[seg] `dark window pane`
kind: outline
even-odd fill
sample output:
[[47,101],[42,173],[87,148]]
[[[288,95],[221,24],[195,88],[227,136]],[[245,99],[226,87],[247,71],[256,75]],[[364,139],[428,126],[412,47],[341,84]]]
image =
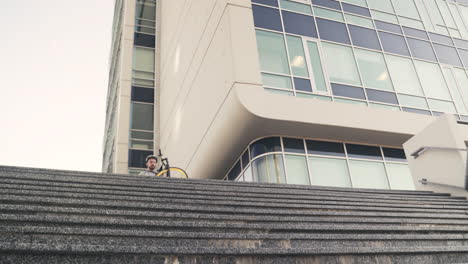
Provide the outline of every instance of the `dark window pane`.
[[468,68],[468,50],[458,49],[458,51],[460,55],[464,65],[465,65],[465,68]]
[[348,156],[352,158],[360,158],[369,159],[382,160],[381,152],[379,147],[369,146],[360,145],[354,144],[346,144],[346,148],[348,153]]
[[385,159],[391,161],[406,161],[406,157],[404,152],[403,149],[387,148],[382,148],[384,155]]
[[441,63],[444,63],[457,66],[462,66],[462,64],[455,48],[453,47],[438,44],[434,43],[434,48],[436,52],[438,58]]
[[389,92],[380,91],[371,89],[366,89],[367,95],[369,100],[374,101],[387,103],[394,104],[398,104],[398,101],[396,96],[395,93]]
[[280,137],[270,137],[272,138],[267,138],[261,139],[257,141],[250,146],[252,158],[265,153],[272,152],[281,151]]
[[345,156],[343,144],[341,143],[329,142],[312,140],[308,140],[306,141],[307,149],[308,153],[311,154],[326,155],[333,156],[338,156],[343,157]]
[[278,3],[277,0],[252,0],[252,2],[262,4],[271,6],[278,7]]
[[403,32],[404,30],[405,35],[424,39],[429,40],[429,38],[426,32],[424,31],[411,28],[407,27],[403,27]]
[[146,168],[145,161],[146,157],[153,154],[153,151],[137,150],[129,150],[129,167],[144,168]]
[[232,180],[232,181],[236,179],[239,175],[242,169],[241,168],[240,159],[234,166],[228,174],[228,180]]
[[438,34],[432,33],[429,32],[430,39],[435,42],[438,42],[444,44],[453,45],[453,43],[450,37]]
[[388,31],[400,34],[402,34],[402,32],[400,26],[398,25],[385,22],[378,21],[376,20],[375,22],[376,28],[381,30]]
[[278,9],[269,8],[261,6],[256,5],[252,5],[254,20],[254,24],[257,28],[258,27],[275,30],[280,31],[284,30],[282,28],[280,15]]
[[368,48],[372,49],[381,50],[380,44],[375,30],[365,28],[352,25],[348,25],[348,26],[353,44],[360,47]]
[[284,11],[282,11],[283,19],[286,32],[300,35],[312,37],[317,38],[317,34],[313,17],[305,15]]
[[303,91],[312,92],[312,89],[311,84],[309,79],[295,78],[294,79],[295,89],[298,90]]
[[154,90],[155,89],[132,86],[131,99],[132,101],[136,101],[150,103],[154,103]]
[[403,37],[398,35],[382,32],[379,31],[379,35],[382,43],[383,49],[384,51],[403,55],[408,56],[410,56],[409,52],[404,39]]
[[402,107],[403,111],[407,112],[418,113],[418,114],[431,115],[431,112],[426,110],[417,109]]
[[463,40],[459,39],[453,39],[455,43],[456,46],[461,48],[465,48],[468,49],[468,41]]
[[154,48],[155,46],[155,36],[153,35],[144,34],[140,33],[135,33],[134,36],[134,45],[141,46],[149,47]]
[[433,61],[437,61],[433,50],[432,49],[430,42],[416,39],[408,38],[407,37],[408,44],[410,49],[413,56],[414,57]]
[[343,10],[347,12],[352,13],[369,17],[371,17],[371,15],[369,9],[362,7],[357,6],[344,3],[342,3],[343,9]]
[[346,27],[347,26],[343,23],[337,22],[329,20],[317,18],[317,25],[320,37],[322,39],[338,42],[347,44],[351,44],[348,35]]
[[363,99],[365,100],[365,96],[363,88],[350,86],[345,85],[332,83],[332,90],[334,95],[339,96],[348,97],[352,98]]
[[283,138],[284,151],[286,152],[299,153],[305,153],[303,140],[301,139],[287,138]]
[[331,9],[341,10],[341,9],[340,5],[338,1],[330,0],[312,0],[312,3],[315,5],[326,7],[333,8]]
[[244,169],[247,165],[248,165],[250,160],[249,155],[249,153],[247,149],[243,154],[241,159],[242,161],[242,165]]

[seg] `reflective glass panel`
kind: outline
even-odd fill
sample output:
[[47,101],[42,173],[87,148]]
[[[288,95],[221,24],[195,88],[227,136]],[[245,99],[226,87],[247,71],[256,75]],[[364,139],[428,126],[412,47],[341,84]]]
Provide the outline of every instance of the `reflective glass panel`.
[[365,101],[361,101],[348,99],[338,98],[334,98],[334,102],[344,103],[348,104],[357,105],[367,106],[367,102]]
[[242,167],[245,168],[249,163],[250,158],[249,157],[249,153],[247,149],[242,155],[241,159],[242,163]]
[[144,104],[132,102],[131,105],[132,106],[131,111],[131,129],[144,130],[153,130],[154,117],[154,105],[152,104]]
[[385,160],[390,161],[396,161],[403,162],[407,161],[406,158],[406,156],[403,150],[404,149],[388,148],[384,148],[386,147],[382,148],[384,154]]
[[292,69],[293,75],[303,77],[309,77],[303,46],[302,39],[299,37],[291,36],[287,35],[286,37],[289,54],[290,64]]
[[311,65],[314,80],[315,84],[315,88],[319,91],[326,92],[327,88],[326,81],[321,62],[321,57],[318,48],[317,43],[313,42],[307,41],[307,45],[309,53],[309,58]]
[[389,31],[394,33],[403,34],[400,26],[399,25],[385,22],[379,21],[376,20],[375,22],[377,29],[383,30],[385,31]]
[[362,7],[357,6],[344,3],[342,4],[343,8],[343,11],[360,15],[364,16],[371,17],[371,15],[369,9]]
[[432,63],[430,63],[416,60],[414,61],[418,75],[420,78],[426,96],[435,98],[440,99],[444,99],[451,100],[449,92],[441,71],[439,65]]
[[362,27],[360,27],[352,25],[348,25],[349,30],[352,41],[355,46],[378,50],[381,50],[379,41],[375,30]]
[[368,100],[373,101],[386,103],[393,104],[398,104],[398,101],[395,93],[391,92],[387,92],[370,89],[366,89]]
[[392,5],[390,1],[391,0],[367,0],[369,7],[370,8],[379,10],[391,13],[394,13]]
[[366,0],[342,0],[342,2],[345,2],[357,5],[363,6],[367,6]]
[[323,8],[318,7],[314,7],[314,13],[316,17],[321,17],[339,21],[342,22],[344,22],[343,14],[341,12]]
[[278,31],[282,31],[283,29],[281,22],[281,19],[280,14],[278,9],[270,8],[262,6],[254,5],[252,5],[253,14],[254,20],[254,25],[257,27],[269,29]]
[[454,104],[451,102],[438,100],[432,99],[428,99],[428,102],[431,109],[433,111],[448,113],[456,113],[456,110]]
[[464,70],[455,68],[453,70],[455,77],[459,84],[460,89],[460,93],[461,93],[466,103],[467,101],[468,103],[468,78]]
[[285,153],[286,152],[299,153],[304,154],[305,152],[304,146],[304,142],[302,139],[290,138],[283,138],[283,144]]
[[447,67],[443,67],[443,69],[446,79],[448,83],[451,88],[454,101],[456,106],[459,113],[464,114],[468,113],[468,109],[463,101],[463,97],[461,92],[462,90],[459,84],[456,82],[455,77],[451,69]]
[[264,86],[281,88],[288,89],[292,89],[292,85],[291,78],[289,77],[277,75],[262,73],[262,81]]
[[348,44],[350,44],[350,42],[345,24],[343,23],[338,22],[325,19],[317,18],[316,18],[319,34],[321,39],[337,42]]
[[309,154],[325,155],[330,156],[335,156],[344,157],[345,155],[344,148],[342,143],[329,142],[312,140],[306,140],[307,150]]
[[315,5],[326,7],[338,10],[342,10],[341,9],[340,5],[338,1],[330,0],[312,0],[312,3]]
[[244,175],[243,180],[246,182],[254,182],[254,180],[252,172],[252,167],[249,165],[245,171],[244,170]]
[[366,50],[358,49],[354,49],[358,65],[363,81],[364,87],[376,88],[389,91],[393,91],[394,90],[388,73],[384,58],[382,54],[378,52],[374,52]]
[[240,161],[237,161],[233,168],[232,168],[228,174],[228,180],[234,181],[238,177],[241,172],[241,166]]
[[434,43],[433,45],[440,62],[448,64],[462,67],[462,64],[455,48],[453,47],[438,44]]
[[401,109],[405,112],[408,112],[420,114],[429,115],[430,117],[431,113],[431,112],[427,110],[423,110],[411,108],[404,107]]
[[273,6],[278,7],[278,3],[277,0],[253,0],[251,1],[255,3],[259,3],[261,4]]
[[429,40],[429,38],[426,32],[424,31],[411,28],[407,27],[403,27],[403,32],[404,30],[405,35],[414,37],[424,39]]
[[299,14],[286,11],[282,11],[283,21],[284,22],[285,32],[310,37],[317,38],[317,33],[315,27],[315,23],[313,17],[306,15]]
[[344,85],[332,83],[332,91],[335,96],[340,96],[365,100],[365,94],[363,88]]
[[429,109],[426,99],[422,97],[412,96],[400,94],[399,93],[398,97],[401,105],[409,107],[420,108],[425,109]]
[[399,164],[387,163],[386,166],[388,175],[388,179],[390,184],[391,189],[398,190],[415,190],[413,179],[411,173],[407,164]]
[[309,175],[308,171],[306,158],[305,156],[285,155],[286,166],[287,172],[287,177],[288,175],[287,182],[289,184],[299,184],[310,185]]
[[349,163],[353,188],[362,188],[385,189],[389,189],[387,177],[383,163],[379,162],[360,161],[354,160],[350,160]]
[[308,14],[312,15],[312,13],[311,6],[308,4],[304,4],[286,0],[280,0],[280,5],[282,9],[284,9],[299,12]]
[[379,31],[378,33],[380,37],[384,51],[398,54],[408,56],[410,56],[410,54],[407,47],[404,39],[402,36],[384,32]]
[[395,90],[398,92],[411,94],[416,95],[423,95],[422,89],[417,76],[413,63],[410,59],[397,56],[389,55],[385,55],[385,56],[392,81],[393,81]]
[[155,62],[155,56],[154,49],[136,47],[134,48],[133,65],[133,69],[135,70],[149,72],[154,72]]
[[271,138],[267,138],[261,139],[255,142],[250,146],[250,150],[252,157],[253,158],[259,155],[270,152],[274,152],[281,151],[281,147],[280,138],[278,137],[269,137]]
[[460,55],[462,61],[466,69],[467,67],[468,69],[468,50],[460,49],[458,49],[458,51]]
[[419,40],[420,39],[407,38],[408,44],[412,54],[414,57],[429,60],[436,62],[437,60],[431,46],[431,43],[427,41]]
[[365,27],[374,28],[374,26],[372,22],[372,20],[358,16],[353,15],[349,14],[345,14],[345,18],[347,22],[347,23],[354,24],[356,25]]
[[356,158],[369,159],[382,160],[382,157],[381,152],[379,147],[362,145],[352,144],[346,144],[347,153],[350,158]]
[[420,19],[416,6],[413,0],[392,0],[394,8],[395,8],[396,14],[407,17],[415,19]]
[[350,47],[327,43],[322,43],[322,47],[324,52],[324,57],[325,63],[329,77],[331,82],[337,82],[360,86],[361,82],[359,76],[354,58],[352,50]]
[[285,74],[289,74],[289,68],[285,45],[283,35],[281,34],[258,30],[256,32],[258,53],[259,53],[261,69],[264,71],[281,73]]
[[311,184],[321,186],[346,187],[351,187],[350,178],[347,165],[346,160],[342,159],[322,158],[316,157],[309,157],[309,164],[311,176]]
[[253,161],[251,165],[254,179],[258,179],[259,182],[272,183],[286,183],[283,161],[281,154],[274,154],[270,155],[264,156]]
[[468,41],[459,39],[453,39],[455,43],[456,46],[462,48],[468,49]]
[[441,43],[443,44],[452,45],[453,47],[453,43],[450,37],[438,34],[432,33],[429,32],[430,39],[435,42]]
[[301,91],[312,92],[312,89],[311,84],[309,79],[295,78],[294,79],[295,89]]
[[132,101],[136,101],[150,103],[154,103],[154,89],[150,88],[146,88],[142,87],[132,86],[131,91],[131,99]]
[[372,17],[377,20],[379,20],[395,24],[398,24],[398,20],[396,16],[395,15],[391,15],[387,13],[380,12],[375,10],[371,10]]

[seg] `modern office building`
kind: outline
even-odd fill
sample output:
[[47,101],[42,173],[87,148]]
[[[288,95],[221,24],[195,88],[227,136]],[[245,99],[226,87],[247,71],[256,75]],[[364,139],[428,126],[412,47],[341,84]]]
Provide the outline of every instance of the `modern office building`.
[[[414,175],[437,173],[441,179],[424,176],[437,183],[465,186],[466,178],[460,176],[453,184],[447,174],[464,173],[466,153],[452,149],[466,149],[468,126],[462,121],[468,121],[468,1],[418,0],[227,0],[180,1],[169,0],[141,1],[116,1],[116,7],[108,102],[103,171],[125,173],[142,166],[144,157],[160,147],[175,166],[183,168],[194,178],[206,178],[360,188],[399,189],[413,189],[422,178]],[[452,148],[442,153],[434,150],[418,163],[408,165],[410,154],[425,145]]]

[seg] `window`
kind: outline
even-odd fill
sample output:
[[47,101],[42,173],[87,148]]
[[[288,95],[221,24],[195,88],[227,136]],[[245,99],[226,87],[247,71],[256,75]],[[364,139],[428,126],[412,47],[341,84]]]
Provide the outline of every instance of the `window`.
[[423,95],[423,92],[417,76],[415,68],[411,59],[390,55],[385,55],[385,56],[392,81],[393,81],[394,87],[397,92],[410,94],[415,95]]
[[377,35],[375,30],[351,25],[348,25],[349,30],[352,42],[356,46],[372,49],[378,50],[382,50],[381,49]]
[[291,78],[289,77],[277,75],[262,73],[262,81],[264,86],[279,88],[288,89],[292,89],[292,85]]
[[360,15],[364,16],[371,17],[371,15],[369,9],[357,6],[344,3],[343,4],[343,11]]
[[403,106],[414,108],[419,108],[427,110],[429,109],[426,99],[422,97],[413,96],[400,94],[398,96],[400,104]]
[[413,190],[415,189],[412,176],[411,175],[409,168],[406,164],[397,164],[387,163],[386,166],[388,174],[388,178],[390,185],[391,189],[409,190]]
[[258,30],[256,31],[257,39],[257,46],[259,54],[260,60],[261,69],[264,71],[280,73],[289,74],[289,68],[285,45],[283,35],[281,34]]
[[285,155],[285,160],[288,178],[287,179],[287,183],[290,184],[299,184],[310,185],[310,183],[308,171],[306,158],[305,156]]
[[306,142],[308,154],[316,154],[320,155],[333,156],[344,157],[345,155],[344,148],[342,143],[329,142],[312,140],[307,140]]
[[325,19],[317,18],[316,18],[319,34],[321,39],[347,44],[351,44],[349,39],[348,34],[346,27],[347,26],[343,23],[337,22]]
[[312,13],[310,4],[305,4],[287,0],[278,0],[280,1],[280,5],[282,9],[294,11],[304,13],[309,14],[311,15]]
[[278,7],[278,3],[277,0],[252,0],[253,3],[257,3],[271,6]]
[[347,153],[350,158],[358,158],[369,159],[382,160],[382,156],[379,147],[351,144],[346,144]]
[[398,101],[395,93],[390,92],[386,92],[370,89],[366,89],[367,96],[368,100],[373,101],[385,103],[394,104],[398,104]]
[[283,20],[285,29],[285,32],[299,35],[317,38],[317,33],[315,27],[315,23],[313,17],[305,15],[284,11],[282,11]]
[[314,7],[313,9],[316,17],[320,17],[329,19],[334,20],[341,21],[339,22],[344,22],[344,18],[342,13],[341,12],[323,8],[318,7]]
[[321,58],[318,47],[317,43],[310,41],[306,41],[307,45],[309,63],[313,77],[315,88],[316,89],[320,92],[327,92],[327,84],[326,80],[325,75],[322,68]]
[[309,79],[295,78],[294,79],[295,89],[301,91],[312,92],[312,89],[311,84]]
[[380,37],[384,51],[398,54],[408,56],[410,56],[410,54],[407,47],[404,39],[402,36],[379,31],[378,33]]
[[334,44],[326,43],[322,43],[324,54],[324,58],[327,71],[331,82],[335,82],[361,86],[361,82],[359,76],[354,58],[352,49],[349,47]]
[[145,104],[132,102],[131,107],[131,129],[144,130],[153,130],[154,114],[154,106],[151,104]]
[[[155,34],[156,14],[156,4],[154,1],[146,0],[139,0],[136,2],[135,17],[135,31],[139,33],[143,33],[153,35]],[[153,46],[154,48],[154,43]]]
[[345,18],[348,24],[354,24],[360,26],[371,28],[375,28],[374,27],[372,20],[358,16],[353,15],[349,14],[345,14]]
[[399,34],[403,34],[401,29],[399,25],[385,22],[379,21],[376,20],[375,22],[377,29],[384,30],[384,31],[388,31]]
[[251,145],[251,149],[250,150],[252,158],[256,158],[255,157],[265,153],[281,151],[281,147],[280,138],[278,137],[273,137],[269,138],[265,138],[257,141]]
[[[456,81],[454,73],[452,69],[448,67],[443,67],[443,70],[447,81],[449,85],[452,89],[451,89],[453,94],[454,102],[460,114],[467,114],[468,112],[466,105],[463,100],[463,87],[461,87],[459,83]],[[463,77],[464,74],[465,75],[464,71],[460,69],[453,69],[456,71],[461,71]]]
[[338,10],[341,10],[340,3],[338,1],[330,0],[312,0],[312,3],[315,5],[326,7]]
[[415,4],[413,0],[392,0],[395,8],[396,14],[400,15],[398,16],[403,16],[419,20],[420,18]]
[[136,101],[150,103],[154,103],[154,89],[141,87],[132,86],[131,95],[131,99],[132,101]]
[[420,78],[426,96],[438,99],[444,99],[451,100],[449,92],[441,71],[439,65],[431,63],[415,60],[415,64],[418,75]]
[[350,160],[349,163],[351,175],[352,184],[354,188],[368,188],[389,189],[389,186],[386,173],[385,171],[384,164],[379,162],[362,161],[354,160]]
[[[347,166],[346,160],[342,159],[325,158],[315,157],[309,157],[309,164],[311,175],[311,184],[314,185],[324,186],[347,187],[351,187],[349,172]],[[323,176],[326,175],[326,177]]]
[[389,76],[383,55],[381,53],[375,52],[359,49],[355,49],[355,54],[357,59],[357,63],[361,73],[363,83],[365,87],[376,88],[388,91],[392,91],[394,90],[391,82]]
[[254,25],[257,27],[269,29],[278,31],[282,31],[283,29],[282,25],[281,24],[281,18],[278,9],[269,8],[261,6],[256,5],[252,5],[253,14],[254,20]]
[[431,46],[431,43],[427,41],[420,40],[411,38],[407,38],[408,44],[410,49],[413,56],[414,57],[422,59],[430,60],[436,62],[437,60]]
[[434,43],[433,45],[440,62],[443,63],[449,64],[462,67],[462,64],[455,48],[448,46],[438,44]]
[[305,154],[304,145],[303,139],[289,138],[283,138],[284,151],[287,152],[294,153],[298,153]]
[[335,96],[340,96],[352,98],[365,100],[365,94],[363,88],[350,86],[346,85],[332,83],[332,91]]
[[154,87],[154,76],[155,58],[155,54],[154,49],[138,47],[134,47],[133,64],[133,84],[139,86],[145,86]]
[[370,8],[379,10],[384,11],[390,13],[394,13],[390,0],[367,0],[368,4]]
[[403,27],[403,32],[404,30],[405,35],[409,36],[423,39],[428,40],[429,40],[429,38],[426,32],[424,31],[411,28],[407,27]]
[[257,159],[252,162],[252,166],[253,176],[254,179],[258,179],[259,182],[272,183],[286,183],[286,180],[283,163],[283,159],[281,154],[274,154],[272,155],[268,155]]
[[302,40],[300,37],[290,36],[286,36],[287,43],[289,54],[289,59],[293,75],[308,78],[309,76],[308,70],[307,68],[304,50]]
[[140,168],[144,168],[145,166],[145,160],[148,155],[152,155],[153,153],[153,151],[143,150],[136,150],[130,149],[129,152],[129,160],[128,164],[129,167]]

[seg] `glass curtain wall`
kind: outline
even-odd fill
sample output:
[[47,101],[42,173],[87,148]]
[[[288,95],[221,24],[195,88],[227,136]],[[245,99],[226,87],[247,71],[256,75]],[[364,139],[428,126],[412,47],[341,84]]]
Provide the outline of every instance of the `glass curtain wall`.
[[398,111],[411,112],[428,115],[453,114],[459,119],[468,121],[468,86],[464,85],[467,79],[468,57],[468,2],[437,0],[346,0],[339,1],[329,0],[252,0],[252,7],[257,39],[257,44],[264,88],[269,91],[294,96],[338,102],[358,104]]
[[135,24],[132,75],[131,102],[129,141],[129,173],[137,173],[145,166],[144,162],[147,155],[153,154],[154,144],[154,114],[155,80],[155,61],[156,5],[156,1],[152,0],[137,0],[135,12]]
[[225,177],[226,180],[244,181],[270,183],[281,183],[338,187],[359,188],[415,190],[414,185],[403,149],[395,148],[316,140],[299,138],[279,137],[269,137],[254,141],[247,147]]

